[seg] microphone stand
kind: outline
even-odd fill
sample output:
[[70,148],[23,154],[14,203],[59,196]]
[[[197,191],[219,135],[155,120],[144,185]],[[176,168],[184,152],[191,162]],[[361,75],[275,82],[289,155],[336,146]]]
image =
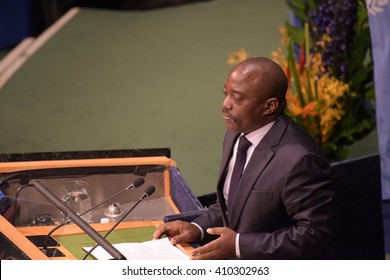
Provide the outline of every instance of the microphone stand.
[[[81,217],[86,214],[102,205],[107,202],[123,193],[128,190],[132,188],[137,188],[143,184],[144,183],[144,179],[143,178],[139,178],[130,185],[124,189],[111,196],[102,202],[96,205],[80,214],[78,215]],[[47,234],[43,244],[43,250],[46,251],[47,249],[47,245],[49,238],[53,233],[54,232],[61,227],[73,221],[69,219],[68,220],[60,224],[55,227]]]
[[125,260],[126,258],[111,244],[105,239],[94,229],[87,223],[81,218],[71,209],[66,205],[64,203],[39,181],[34,181],[33,184],[35,188],[61,211],[68,214],[71,220],[76,224],[93,239],[94,239],[96,243],[102,246],[114,259],[121,260]]
[[[114,225],[103,237],[104,239],[121,223],[144,198],[148,197],[155,191],[155,187],[150,185],[138,201],[134,204],[132,208],[127,211],[121,218],[121,219],[117,221]],[[92,252],[95,248],[101,244],[96,243],[87,253],[84,257],[83,260],[85,260]]]

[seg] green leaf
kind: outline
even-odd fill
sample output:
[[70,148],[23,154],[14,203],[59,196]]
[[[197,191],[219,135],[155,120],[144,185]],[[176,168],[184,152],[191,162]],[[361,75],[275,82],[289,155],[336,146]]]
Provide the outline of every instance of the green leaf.
[[348,150],[345,147],[332,144],[333,143],[327,143],[322,146],[322,148],[323,152],[330,162],[336,162],[342,160],[346,158],[348,154]]
[[297,8],[303,11],[305,10],[306,6],[306,1],[304,0],[286,0],[287,5],[292,5]]
[[375,100],[375,90],[374,86],[370,87],[365,93],[365,95],[367,99],[372,101]]
[[349,145],[355,142],[356,141],[361,139],[371,133],[372,131],[375,127],[375,120],[372,118],[366,118],[368,119],[364,119],[359,122],[354,124],[353,126],[349,125],[343,126],[341,131],[334,133],[334,137],[332,137],[332,142],[338,145]]
[[[289,8],[297,17],[303,21],[305,21],[307,17],[306,12],[305,14],[304,8],[302,8],[298,7],[303,4],[297,2],[302,2],[304,1],[292,0],[286,0],[286,3]],[[298,5],[300,5],[299,6],[295,6]],[[304,3],[303,5],[305,6]]]
[[355,87],[364,82],[368,80],[368,79],[372,79],[372,69],[368,68],[361,68],[360,70],[356,71],[353,75],[350,80],[351,81],[353,86]]
[[308,3],[307,4],[307,9],[308,13],[310,11],[316,10],[316,7],[318,3],[322,1],[323,0],[308,0],[304,2]]
[[368,26],[368,16],[367,9],[365,3],[366,2],[361,1],[358,3],[357,20],[355,30],[358,31],[367,26]]
[[310,67],[308,66],[310,63],[309,58],[310,60],[310,40],[309,27],[308,23],[305,23],[304,27],[305,51],[305,60],[306,66],[305,64],[306,72],[306,80],[307,96],[308,102],[313,101],[313,93],[310,82],[311,72]]
[[296,91],[297,96],[301,107],[304,107],[305,103],[304,99],[302,94],[300,81],[298,73],[296,68],[295,61],[294,52],[293,50],[291,41],[289,41],[288,46],[288,61],[291,72],[293,74],[294,80],[294,88]]
[[304,36],[304,32],[303,28],[299,28],[295,27],[292,25],[287,21],[285,22],[285,26],[287,30],[288,35],[293,42],[299,45],[303,42]]

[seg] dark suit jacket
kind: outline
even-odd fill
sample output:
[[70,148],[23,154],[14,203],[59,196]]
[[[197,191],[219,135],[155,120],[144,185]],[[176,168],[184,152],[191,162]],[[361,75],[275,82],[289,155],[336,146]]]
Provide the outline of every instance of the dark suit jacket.
[[329,164],[312,138],[284,114],[277,118],[275,123],[255,149],[242,176],[231,209],[228,214],[223,196],[223,187],[227,168],[234,144],[239,134],[229,131],[225,135],[222,160],[218,179],[217,194],[217,203],[209,207],[207,212],[194,221],[205,230],[210,227],[226,226],[240,233],[239,245],[242,259],[316,259],[331,258],[330,252],[336,224],[337,209],[334,198],[334,186]]

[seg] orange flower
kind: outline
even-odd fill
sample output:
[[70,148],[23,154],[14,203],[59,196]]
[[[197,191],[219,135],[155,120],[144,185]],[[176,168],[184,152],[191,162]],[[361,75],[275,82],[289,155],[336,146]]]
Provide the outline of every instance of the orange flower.
[[287,104],[288,111],[290,111],[294,116],[298,116],[302,114],[302,109],[300,105],[299,100],[295,97],[291,95],[290,91],[289,90],[286,94]]
[[313,101],[308,103],[307,103],[303,109],[302,110],[302,117],[305,118],[308,116],[306,115],[312,116],[316,116],[318,112],[317,111],[317,101]]
[[227,60],[227,64],[232,65],[238,64],[239,63],[245,60],[249,57],[248,53],[242,48],[238,49],[240,50],[237,50],[230,55]]

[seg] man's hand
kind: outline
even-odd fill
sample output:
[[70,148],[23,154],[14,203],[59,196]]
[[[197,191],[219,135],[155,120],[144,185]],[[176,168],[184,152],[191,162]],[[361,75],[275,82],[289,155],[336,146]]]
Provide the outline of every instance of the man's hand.
[[235,244],[236,237],[237,233],[234,231],[226,227],[216,227],[214,228],[210,228],[206,231],[210,234],[215,235],[220,235],[219,238],[207,244],[192,251],[192,259],[196,260],[215,259],[230,259],[236,257]]
[[158,225],[157,229],[153,235],[153,239],[159,239],[162,235],[166,235],[170,240],[173,245],[177,244],[197,241],[200,239],[201,235],[200,229],[196,226],[190,223],[182,221],[174,221]]

